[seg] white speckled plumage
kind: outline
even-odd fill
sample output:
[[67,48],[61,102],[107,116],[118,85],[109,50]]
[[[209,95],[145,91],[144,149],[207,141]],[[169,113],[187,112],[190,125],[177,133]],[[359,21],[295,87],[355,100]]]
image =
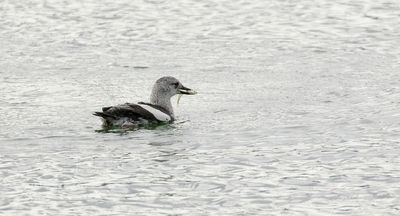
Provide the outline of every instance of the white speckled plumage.
[[154,115],[154,117],[158,120],[162,122],[168,122],[172,120],[171,116],[159,110],[148,105],[142,104],[140,104],[138,105],[142,107]]

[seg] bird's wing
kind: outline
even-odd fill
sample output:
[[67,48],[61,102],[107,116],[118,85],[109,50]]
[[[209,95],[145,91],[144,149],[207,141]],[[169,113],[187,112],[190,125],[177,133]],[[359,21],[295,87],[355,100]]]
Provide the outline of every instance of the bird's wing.
[[140,118],[152,121],[157,121],[157,119],[152,113],[140,106],[136,104],[128,103],[123,104],[109,107],[103,107],[103,110],[102,108],[104,114],[110,117],[114,117],[115,119],[127,117],[133,120],[139,120]]

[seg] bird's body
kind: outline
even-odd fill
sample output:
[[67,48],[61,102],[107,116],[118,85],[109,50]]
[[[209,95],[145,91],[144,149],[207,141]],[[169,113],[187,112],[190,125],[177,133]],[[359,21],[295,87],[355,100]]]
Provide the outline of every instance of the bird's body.
[[122,127],[139,126],[144,124],[153,123],[170,123],[174,121],[174,117],[170,114],[163,108],[159,106],[143,102],[139,102],[138,104],[131,103],[127,103],[114,106],[106,107],[102,108],[103,112],[95,112],[94,115],[99,116],[103,118],[103,125],[107,127],[113,127],[111,126]]
[[197,93],[196,92],[183,86],[176,78],[170,77],[163,77],[155,82],[149,103],[140,102],[138,103],[127,103],[114,106],[104,107],[102,108],[102,112],[96,112],[93,114],[103,118],[103,126],[108,127],[135,127],[151,123],[169,123],[174,122],[175,118],[170,98],[177,94],[188,94],[192,95]]

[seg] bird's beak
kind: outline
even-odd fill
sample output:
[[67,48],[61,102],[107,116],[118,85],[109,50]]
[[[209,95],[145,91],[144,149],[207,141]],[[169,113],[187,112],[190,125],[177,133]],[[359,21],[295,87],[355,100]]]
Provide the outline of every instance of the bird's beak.
[[178,90],[179,94],[193,95],[197,94],[197,92],[193,90],[183,86],[181,86]]

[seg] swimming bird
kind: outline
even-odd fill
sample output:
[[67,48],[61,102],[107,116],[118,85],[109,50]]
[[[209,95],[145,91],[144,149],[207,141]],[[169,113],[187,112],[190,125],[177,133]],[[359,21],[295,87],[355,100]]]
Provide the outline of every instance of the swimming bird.
[[102,112],[94,112],[93,115],[102,117],[104,127],[118,127],[127,128],[134,127],[151,123],[172,123],[175,119],[173,108],[170,100],[175,94],[195,95],[197,92],[182,85],[178,79],[170,76],[165,76],[157,80],[153,86],[150,98],[150,103],[140,102],[136,104],[134,103],[127,103],[114,106],[104,107],[102,108]]

